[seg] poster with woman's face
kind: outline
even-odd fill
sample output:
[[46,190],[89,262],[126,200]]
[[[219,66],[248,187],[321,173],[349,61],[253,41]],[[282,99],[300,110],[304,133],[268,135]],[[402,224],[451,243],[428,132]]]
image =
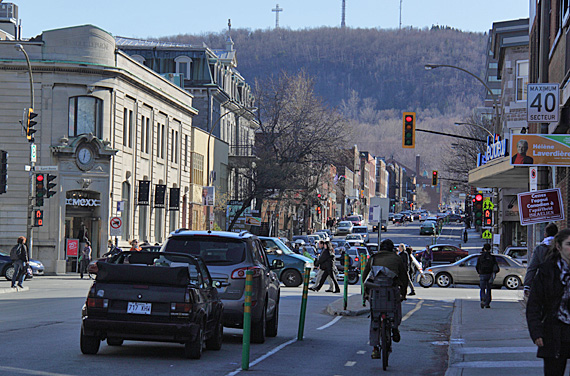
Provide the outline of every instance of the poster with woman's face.
[[516,135],[511,135],[510,149],[511,165],[517,165],[548,166],[570,166],[570,135],[554,135],[518,134]]

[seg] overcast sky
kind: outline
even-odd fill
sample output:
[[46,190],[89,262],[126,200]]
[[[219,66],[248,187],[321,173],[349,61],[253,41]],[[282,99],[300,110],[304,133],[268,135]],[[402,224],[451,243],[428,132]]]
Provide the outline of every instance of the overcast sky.
[[[19,8],[19,17],[22,21],[22,35],[25,39],[39,34],[45,30],[85,24],[92,24],[102,28],[114,35],[140,38],[165,36],[181,34],[199,34],[209,32],[219,32],[227,29],[227,21],[231,18],[232,28],[261,29],[275,28],[276,12],[272,12],[278,2],[280,8],[279,19],[280,27],[294,29],[316,28],[321,26],[338,27],[341,22],[341,0],[217,0],[211,1],[197,0],[165,0],[159,1],[137,0],[106,0],[92,1],[70,0],[12,0]],[[529,0],[402,0],[402,27],[428,28],[434,25],[445,25],[465,31],[485,32],[489,30],[493,22],[529,17]],[[400,0],[346,0],[346,23],[348,27],[398,29]]]

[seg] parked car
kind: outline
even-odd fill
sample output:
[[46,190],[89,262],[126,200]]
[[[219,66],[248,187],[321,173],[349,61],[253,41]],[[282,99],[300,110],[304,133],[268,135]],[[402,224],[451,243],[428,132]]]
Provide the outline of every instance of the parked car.
[[319,232],[323,232],[327,234],[330,239],[332,239],[333,235],[331,230],[329,229],[322,229],[324,230],[320,230]]
[[222,316],[223,306],[218,294],[217,287],[221,287],[221,282],[213,281],[203,260],[193,256],[174,253],[138,251],[122,252],[116,263],[97,262],[98,274],[88,294],[82,313],[80,344],[81,351],[85,354],[97,354],[101,341],[106,339],[109,346],[121,346],[125,340],[172,342],[184,344],[186,357],[196,359],[201,357],[203,347],[214,350],[221,350],[223,335]]
[[267,254],[270,264],[275,260],[281,260],[284,264],[283,268],[277,270],[278,279],[288,287],[296,287],[302,284],[305,268],[310,268],[312,272],[314,265],[314,261],[302,255],[292,252],[279,238],[259,236],[259,238]]
[[[441,287],[448,287],[452,284],[464,284],[479,285],[479,276],[475,268],[479,254],[473,254],[449,265],[435,266],[425,269],[423,278],[420,278],[420,284],[424,287],[431,287],[434,283]],[[500,270],[497,274],[494,281],[493,286],[498,287],[504,286],[508,289],[513,290],[520,288],[526,274],[526,267],[516,261],[508,256],[500,254],[501,255],[494,255],[497,260]]]
[[505,249],[505,250],[504,254],[514,259],[525,266],[528,262],[528,251],[527,247],[522,247],[510,246]]
[[321,236],[320,236],[317,234],[306,235],[309,239],[309,244],[316,246],[317,243],[322,240]]
[[361,235],[362,238],[365,244],[366,243],[370,240],[369,239],[368,226],[354,226],[352,232],[352,234],[357,234]]
[[345,241],[350,244],[351,247],[357,245],[363,245],[365,244],[364,239],[361,234],[350,234],[345,237]]
[[243,328],[243,321],[246,271],[250,270],[254,272],[252,300],[257,302],[251,309],[251,340],[255,343],[264,343],[266,335],[272,337],[277,335],[280,293],[280,283],[274,270],[284,267],[283,261],[275,260],[270,263],[263,246],[257,236],[245,231],[238,233],[218,231],[192,231],[180,229],[171,233],[163,246],[161,252],[172,252],[183,253],[201,257],[207,265],[213,280],[220,282],[222,286],[218,291],[224,305],[223,316],[224,326],[234,328]]
[[336,235],[342,235],[349,234],[351,233],[354,226],[351,221],[340,221],[338,225],[336,231]]
[[453,213],[448,216],[449,221],[451,222],[453,221],[458,222],[458,223],[463,221],[462,215]]
[[[11,281],[14,273],[14,267],[11,260],[8,252],[0,250],[0,276],[4,276],[7,280]],[[39,276],[44,275],[44,265],[40,261],[33,259],[29,259],[29,266],[31,269],[33,276]],[[25,279],[32,278],[28,273]]]
[[292,238],[292,242],[294,242],[298,240],[299,239],[303,240],[306,244],[312,244],[308,236],[306,235],[294,235]]
[[[436,244],[430,246],[433,256],[433,263],[452,263],[457,261],[467,256],[468,256],[468,252],[457,247],[452,245],[444,244]],[[421,260],[422,256],[426,249],[415,252],[414,255],[417,260]]]
[[162,247],[159,243],[153,245],[149,244],[143,245],[140,246],[143,252],[144,251],[155,252],[159,252]]
[[328,234],[324,231],[321,230],[314,233],[320,235],[324,241],[329,241],[331,240]]
[[388,219],[389,221],[393,221],[394,215],[396,214],[392,213],[389,213],[388,215]]
[[420,235],[437,235],[438,231],[437,229],[438,229],[436,222],[432,221],[427,221],[422,222],[420,226],[419,236]]
[[351,222],[353,225],[354,226],[361,226],[363,221],[362,222],[362,218],[358,215],[354,215],[346,217],[346,220]]

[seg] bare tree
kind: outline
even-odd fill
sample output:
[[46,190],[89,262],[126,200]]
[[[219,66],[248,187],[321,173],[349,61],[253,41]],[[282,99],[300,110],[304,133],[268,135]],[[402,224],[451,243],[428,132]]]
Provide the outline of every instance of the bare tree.
[[229,226],[230,231],[240,214],[255,200],[259,209],[264,199],[272,199],[281,200],[292,192],[304,192],[308,196],[307,190],[314,192],[326,166],[334,164],[339,155],[338,151],[346,145],[348,130],[347,124],[342,116],[335,110],[328,107],[314,93],[314,82],[302,72],[294,76],[283,73],[277,78],[272,78],[261,83],[256,82],[255,89],[260,127],[256,135],[256,159],[251,169],[241,174],[249,181],[248,190],[244,198],[242,208],[236,214]]

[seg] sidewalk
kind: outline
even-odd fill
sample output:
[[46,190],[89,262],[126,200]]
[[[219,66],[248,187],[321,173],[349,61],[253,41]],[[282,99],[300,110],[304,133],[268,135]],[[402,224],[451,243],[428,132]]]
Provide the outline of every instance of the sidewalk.
[[448,350],[449,360],[446,376],[461,376],[499,374],[503,376],[512,375],[535,375],[542,374],[542,360],[536,357],[536,347],[530,338],[527,327],[524,308],[522,302],[491,302],[491,309],[481,309],[479,301],[459,299],[455,301],[452,319],[450,341]]

